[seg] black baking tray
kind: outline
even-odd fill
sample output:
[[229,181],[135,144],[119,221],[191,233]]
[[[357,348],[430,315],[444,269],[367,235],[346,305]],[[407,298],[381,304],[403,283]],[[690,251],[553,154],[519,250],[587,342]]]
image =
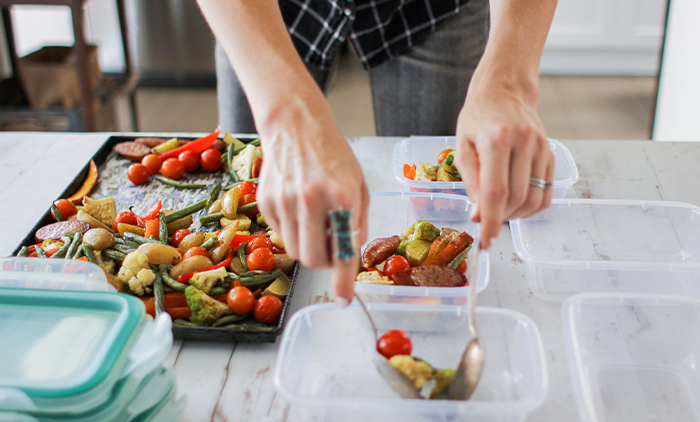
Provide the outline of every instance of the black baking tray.
[[[264,329],[204,327],[194,327],[173,325],[173,334],[175,338],[212,341],[274,342],[282,334],[300,270],[300,265],[298,261],[290,278],[290,290],[284,304],[280,320],[276,326],[264,325],[253,320],[244,322],[248,325],[260,327]],[[93,192],[101,190],[101,183],[109,182],[118,184],[123,183],[129,189],[119,189],[118,192],[134,192],[139,189],[146,193],[145,188],[157,188],[161,195],[169,193],[168,199],[172,201],[174,196],[188,194],[153,181],[141,187],[135,187],[127,180],[126,171],[131,162],[113,152],[113,148],[117,143],[133,141],[140,136],[110,136],[92,158],[100,171],[98,183]],[[54,221],[48,209],[16,248],[12,255],[16,255],[21,247],[36,244],[34,234],[40,228]],[[215,173],[208,173],[201,169],[196,172],[186,175],[183,181],[201,181],[203,177],[209,181],[220,180],[224,186],[232,182],[229,175],[222,171]],[[89,160],[82,169],[57,199],[69,197],[81,187],[89,172],[90,162]],[[118,193],[114,194],[118,210],[126,209],[123,203],[120,207],[120,201],[125,199]],[[241,141],[245,143],[255,140],[256,136],[238,136]],[[135,206],[135,211],[144,212],[152,203],[140,208]],[[181,137],[177,139],[191,140],[196,138]],[[105,197],[97,192],[96,198]],[[175,205],[184,206],[186,202]],[[120,180],[112,180],[119,176]]]

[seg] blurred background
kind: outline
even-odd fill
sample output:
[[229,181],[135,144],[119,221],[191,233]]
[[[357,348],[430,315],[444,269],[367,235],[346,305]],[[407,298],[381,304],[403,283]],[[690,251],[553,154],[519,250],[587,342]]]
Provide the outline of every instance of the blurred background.
[[[541,63],[539,112],[550,137],[561,139],[651,139],[659,93],[659,79],[669,0],[560,0]],[[214,38],[193,0],[123,0],[128,48],[138,80],[129,90],[114,88],[124,84],[125,63],[117,0],[92,0],[84,3],[84,26],[87,42],[97,46],[98,66],[107,81],[105,113],[113,117],[97,130],[128,130],[182,132],[210,132],[218,125],[213,52]],[[6,8],[2,33],[9,34],[19,60],[46,46],[72,46],[74,41],[74,30],[69,7],[33,5],[11,5]],[[375,135],[368,76],[350,48],[340,59],[339,71],[328,97],[345,136]],[[0,86],[0,98],[7,103],[13,76],[7,37],[0,39],[0,76],[5,84]],[[2,124],[2,111],[17,111],[21,106],[36,111],[36,106],[16,103],[0,109],[0,129],[17,130]],[[134,95],[136,113],[130,113],[129,93]],[[673,0],[674,5],[693,0]]]

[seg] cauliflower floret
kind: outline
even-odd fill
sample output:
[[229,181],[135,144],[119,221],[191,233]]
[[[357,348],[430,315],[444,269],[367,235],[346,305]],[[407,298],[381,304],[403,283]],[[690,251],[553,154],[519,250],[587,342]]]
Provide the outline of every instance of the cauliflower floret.
[[128,254],[122,264],[117,277],[124,283],[129,285],[132,292],[140,296],[152,291],[151,287],[155,279],[155,274],[149,265],[146,254],[138,250]]
[[414,385],[418,390],[422,389],[425,383],[433,378],[434,374],[434,369],[426,362],[414,358],[408,355],[394,355],[389,360],[390,364],[406,376]]
[[357,278],[357,282],[371,284],[375,284],[394,285],[393,281],[387,277],[382,275],[377,271],[363,271],[358,274]]
[[432,165],[428,163],[418,163],[416,166],[416,172],[414,180],[419,181],[436,181],[438,172],[438,167]]
[[113,197],[108,197],[98,200],[94,200],[86,196],[83,199],[84,211],[101,222],[111,227],[112,221],[117,214],[115,201]]
[[225,268],[221,267],[216,269],[207,271],[199,272],[195,272],[193,276],[189,279],[189,284],[208,294],[211,288],[219,281],[224,279],[228,274]]
[[231,164],[232,167],[237,174],[242,180],[246,180],[252,178],[252,168],[255,158],[262,158],[261,149],[252,145],[247,145],[245,149],[238,154],[233,160]]

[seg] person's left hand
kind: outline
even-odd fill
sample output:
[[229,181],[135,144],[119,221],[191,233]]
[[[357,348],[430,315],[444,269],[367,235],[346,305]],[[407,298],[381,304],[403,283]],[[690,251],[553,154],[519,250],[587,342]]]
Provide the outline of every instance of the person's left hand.
[[459,117],[457,128],[457,148],[455,162],[465,184],[470,200],[476,204],[476,211],[471,219],[481,222],[481,242],[483,247],[488,247],[493,239],[497,237],[503,222],[509,219],[527,217],[548,208],[552,195],[551,184],[545,189],[531,185],[531,177],[552,183],[554,170],[554,159],[541,122],[536,112],[537,95],[531,95],[496,77],[475,75]]

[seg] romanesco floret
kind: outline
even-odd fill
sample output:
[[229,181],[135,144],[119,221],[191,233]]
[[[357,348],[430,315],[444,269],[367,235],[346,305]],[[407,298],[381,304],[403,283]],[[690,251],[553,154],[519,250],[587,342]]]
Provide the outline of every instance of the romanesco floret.
[[196,324],[204,326],[210,326],[221,317],[233,314],[233,311],[225,304],[215,299],[193,286],[188,286],[185,292],[187,303],[192,312],[190,317],[190,321]]
[[223,280],[228,274],[225,268],[221,267],[216,269],[207,271],[199,272],[195,272],[193,276],[189,279],[189,284],[208,294],[212,287],[219,281]]
[[138,250],[128,254],[124,260],[117,276],[123,283],[127,284],[132,292],[140,296],[152,291],[151,287],[155,279],[155,274],[149,265],[146,254]]

